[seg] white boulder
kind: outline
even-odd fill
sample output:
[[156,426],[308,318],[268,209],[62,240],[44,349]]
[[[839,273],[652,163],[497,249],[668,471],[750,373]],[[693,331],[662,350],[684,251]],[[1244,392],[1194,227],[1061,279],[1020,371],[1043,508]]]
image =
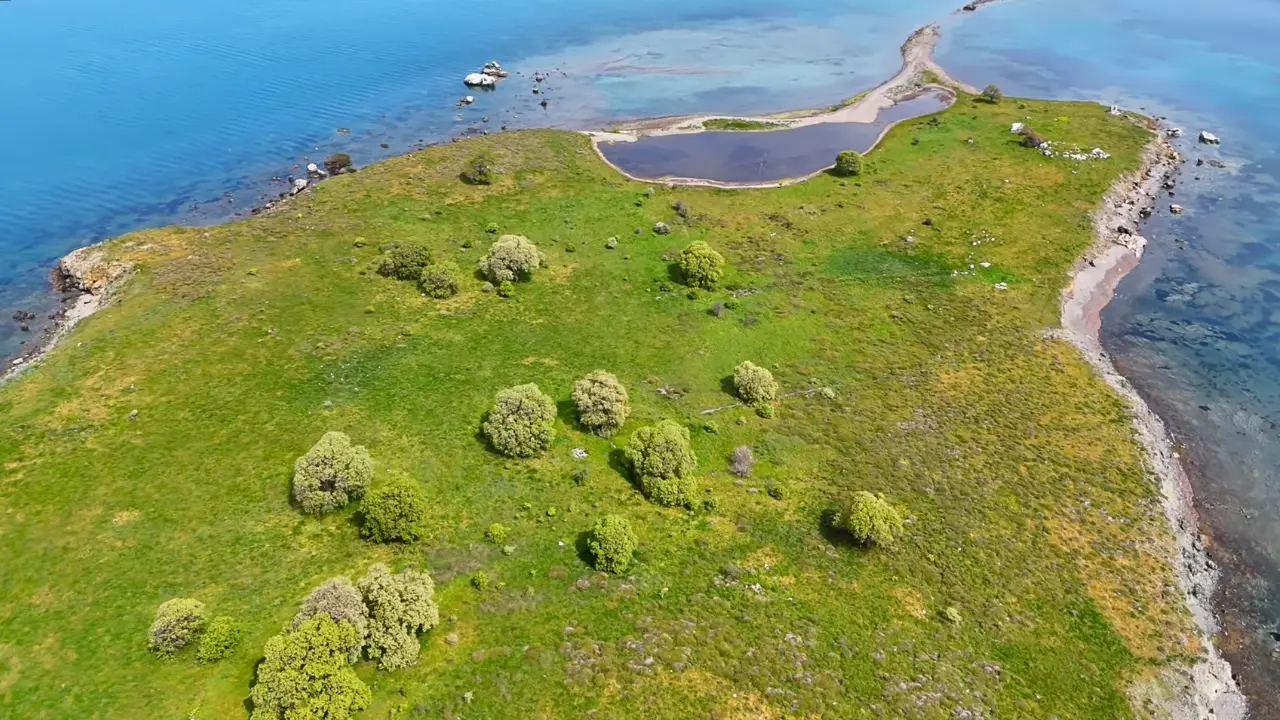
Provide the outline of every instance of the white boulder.
[[1025,124],[1021,122],[1016,122],[1011,125],[1010,133],[1021,133],[1024,128],[1025,128]]
[[1100,148],[1095,148],[1091,151],[1090,156],[1094,159],[1099,159],[1103,160],[1111,158],[1110,154]]
[[309,180],[305,178],[297,178],[293,180],[293,184],[291,194],[296,195],[307,188],[309,184]]
[[1171,204],[1169,208],[1171,213],[1175,215],[1181,215],[1184,209],[1181,205],[1176,204]]
[[1206,131],[1201,131],[1198,138],[1200,143],[1217,145],[1220,144],[1220,139],[1213,134]]
[[1182,137],[1184,133],[1183,128],[1174,127],[1168,128],[1165,132],[1167,137],[1171,138],[1175,138]]
[[1117,116],[1124,114],[1122,110],[1119,106],[1111,105],[1108,111],[1108,115]]
[[310,176],[320,178],[328,176],[328,172],[321,168],[315,163],[309,163],[306,168]]
[[464,77],[464,85],[475,87],[495,87],[498,81],[497,77],[483,73],[470,73]]

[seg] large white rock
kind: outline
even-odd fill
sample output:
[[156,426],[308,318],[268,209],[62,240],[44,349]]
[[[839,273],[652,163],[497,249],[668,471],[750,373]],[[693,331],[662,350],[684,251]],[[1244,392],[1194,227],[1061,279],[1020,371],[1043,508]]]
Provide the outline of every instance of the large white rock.
[[470,73],[464,77],[464,84],[469,86],[492,87],[497,84],[497,77],[482,73]]
[[1021,133],[1025,126],[1025,124],[1021,122],[1016,122],[1011,125],[1010,133],[1016,133]]
[[1173,127],[1166,130],[1166,136],[1170,138],[1177,138],[1183,136],[1183,128]]
[[1201,131],[1199,135],[1199,142],[1206,144],[1212,144],[1216,145],[1220,143],[1219,138],[1212,134],[1206,131]]

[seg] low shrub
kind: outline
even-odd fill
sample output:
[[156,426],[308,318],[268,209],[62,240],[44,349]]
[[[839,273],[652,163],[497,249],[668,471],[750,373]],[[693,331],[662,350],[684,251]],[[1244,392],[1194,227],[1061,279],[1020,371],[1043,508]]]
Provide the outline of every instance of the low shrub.
[[318,614],[294,629],[273,637],[266,642],[263,659],[257,669],[257,681],[250,693],[253,709],[250,720],[292,720],[296,718],[324,718],[330,720],[343,720],[368,707],[372,699],[371,691],[356,674],[350,663],[347,649],[356,641],[357,630],[349,624],[336,622],[327,615]]
[[149,629],[149,649],[159,657],[168,658],[192,642],[204,630],[207,620],[205,606],[202,602],[191,598],[173,598],[161,604],[158,608],[152,624]]
[[715,287],[723,275],[724,257],[703,241],[695,241],[683,249],[679,256],[679,265],[687,284],[693,287],[709,289]]
[[515,294],[515,285],[510,281],[504,280],[498,285],[497,294],[503,298],[512,298]]
[[734,387],[739,397],[746,403],[754,406],[769,403],[776,399],[779,386],[768,369],[756,365],[749,361],[744,361],[735,368],[733,378]]
[[471,576],[470,583],[474,589],[481,591],[488,589],[490,582],[489,578],[486,572],[482,570],[478,570]]
[[848,177],[860,175],[862,173],[864,165],[862,155],[854,150],[847,150],[838,152],[833,170],[836,175]]
[[904,527],[900,515],[882,496],[859,490],[854,496],[848,508],[841,518],[840,524],[861,544],[886,546],[891,544],[903,531]]
[[424,535],[427,510],[427,500],[421,486],[409,478],[397,477],[385,485],[373,489],[361,502],[362,521],[361,535],[369,540],[382,543],[395,542],[416,542]]
[[629,400],[626,388],[614,375],[602,370],[596,370],[575,383],[571,398],[579,414],[580,423],[590,432],[603,437],[608,437],[616,433],[624,424],[629,414]]
[[461,270],[455,262],[443,262],[429,265],[424,268],[420,277],[420,286],[424,293],[430,297],[438,299],[445,299],[456,295],[460,287]]
[[415,243],[395,243],[386,247],[382,256],[375,261],[375,269],[378,274],[400,280],[413,281],[420,280],[425,269],[432,261],[432,255],[429,249],[422,245]]
[[352,499],[359,498],[373,474],[373,463],[365,447],[352,445],[348,436],[340,432],[332,431],[326,433],[310,450],[296,461],[293,483],[293,496],[305,513],[318,514],[336,510],[346,505]]
[[597,520],[587,541],[587,546],[594,560],[594,565],[597,570],[615,573],[623,573],[630,567],[637,544],[637,540],[629,522],[626,518],[616,515],[607,515]]
[[482,431],[498,452],[509,457],[531,457],[546,451],[554,437],[555,405],[552,399],[541,392],[536,384],[525,384],[501,390],[497,393],[494,406],[482,425]]
[[324,161],[323,165],[326,171],[332,175],[346,172],[352,168],[353,164],[350,155],[344,152],[339,152],[331,155]]
[[240,630],[233,618],[226,616],[217,616],[210,622],[201,636],[197,649],[197,662],[203,664],[209,664],[218,662],[227,656],[239,641],[240,635]]
[[509,529],[500,523],[494,522],[486,530],[484,536],[487,541],[491,543],[501,545],[507,541],[509,533]]
[[502,235],[491,246],[479,262],[479,269],[490,281],[496,284],[506,281],[514,281],[529,276],[543,264],[543,256],[536,246],[524,236],[514,235]]
[[661,505],[692,507],[697,487],[693,475],[697,466],[697,459],[690,445],[690,435],[688,430],[674,421],[664,420],[655,425],[641,428],[632,435],[624,453],[645,495],[651,500]]
[[493,179],[492,161],[487,154],[479,154],[468,160],[461,174],[463,181],[469,184],[488,185],[492,183]]
[[378,661],[379,668],[391,670],[409,667],[416,661],[421,649],[418,633],[429,630],[438,624],[439,616],[434,597],[434,584],[429,574],[412,570],[406,570],[393,575],[385,564],[376,564],[357,584],[369,613],[367,652],[369,657]]
[[291,627],[295,630],[306,621],[318,614],[327,615],[336,622],[349,624],[356,629],[355,642],[349,649],[350,658],[353,663],[360,657],[368,627],[368,612],[360,592],[347,577],[340,576],[329,579],[313,589],[304,600],[300,609],[293,619]]

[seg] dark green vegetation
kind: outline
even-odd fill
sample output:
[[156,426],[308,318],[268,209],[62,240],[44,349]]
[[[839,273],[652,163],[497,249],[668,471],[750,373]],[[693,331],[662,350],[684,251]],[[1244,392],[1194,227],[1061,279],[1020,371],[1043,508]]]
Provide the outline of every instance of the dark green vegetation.
[[[26,718],[242,718],[257,664],[313,587],[334,576],[361,577],[374,562],[432,571],[440,617],[404,602],[393,581],[377,581],[386,609],[369,623],[397,670],[342,664],[346,640],[318,627],[314,646],[336,703],[361,704],[350,670],[373,691],[366,717],[585,717],[741,717],[946,718],[958,707],[1006,718],[1116,718],[1131,715],[1124,687],[1184,651],[1188,625],[1163,554],[1167,532],[1154,486],[1145,477],[1123,406],[1064,342],[1048,339],[1066,269],[1091,240],[1090,213],[1118,173],[1133,166],[1147,134],[1095,105],[963,100],[948,112],[900,125],[867,157],[863,175],[758,191],[656,188],[653,198],[600,163],[582,136],[553,132],[508,133],[435,148],[328,180],[275,214],[220,227],[145,231],[112,243],[111,252],[142,264],[117,304],[85,322],[42,364],[0,391],[0,551],[5,559],[0,614],[0,716]],[[290,505],[294,461],[331,429],[366,447],[375,466],[370,491],[398,472],[421,484],[428,506],[419,543],[377,544],[360,538],[357,503],[317,516]],[[660,507],[642,496],[622,450],[639,428],[669,420],[686,429],[697,462],[694,510]],[[221,663],[197,665],[193,646],[162,662],[147,650],[147,631],[160,602],[186,596],[238,621],[244,635]],[[494,453],[480,428],[500,389],[534,382],[554,403],[554,435],[542,455],[513,460]],[[417,242],[465,270],[457,295],[440,301],[368,269],[387,242]],[[547,263],[503,300],[470,271],[495,238],[488,226],[533,240]],[[612,440],[586,432],[571,399],[574,382],[604,367],[628,389],[630,415]],[[903,513],[904,531],[890,547],[864,548],[830,522],[860,490],[881,494]],[[585,536],[605,514],[628,518],[639,545],[621,576],[593,570]],[[746,358],[770,371],[782,389],[772,420],[736,404],[732,370]],[[727,259],[717,290],[679,286],[679,250],[702,239]],[[1024,149],[1008,128],[1026,121],[1051,140],[1107,149],[1113,159],[1077,164]],[[491,185],[460,183],[468,159],[484,151],[494,159]],[[284,680],[297,670],[280,645],[262,667]],[[748,477],[729,472],[731,452],[750,447]],[[678,198],[697,210],[684,219],[671,208]]]
[[862,155],[857,150],[846,150],[838,153],[832,170],[834,174],[845,177],[850,177],[859,175],[863,172],[864,163]]
[[727,131],[749,131],[770,130],[785,126],[783,124],[774,122],[757,120],[725,118],[713,118],[703,121],[702,125],[706,130]]

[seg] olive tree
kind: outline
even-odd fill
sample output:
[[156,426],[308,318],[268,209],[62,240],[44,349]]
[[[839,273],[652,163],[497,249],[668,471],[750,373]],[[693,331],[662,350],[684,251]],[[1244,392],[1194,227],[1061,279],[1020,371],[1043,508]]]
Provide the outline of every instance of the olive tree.
[[854,494],[849,506],[840,519],[840,524],[860,543],[866,545],[889,545],[903,532],[904,526],[899,513],[881,496],[865,491],[859,491]]
[[352,499],[360,497],[373,474],[373,463],[366,448],[352,444],[349,437],[344,433],[333,431],[326,433],[307,453],[297,459],[293,481],[293,496],[305,513],[319,514],[339,509]]
[[630,567],[637,544],[637,540],[629,522],[626,518],[616,515],[607,515],[597,520],[587,541],[588,548],[594,559],[594,566],[599,570],[616,573],[623,573]]
[[502,390],[497,393],[494,406],[482,424],[482,431],[498,452],[509,457],[531,457],[546,451],[554,437],[555,405],[552,399],[541,392],[536,384],[524,384]]
[[779,386],[768,369],[756,365],[749,361],[744,361],[735,368],[733,378],[734,387],[740,398],[746,403],[752,405],[758,405],[771,402],[776,399]]
[[693,287],[709,289],[715,287],[723,275],[724,257],[704,241],[695,241],[683,249],[679,256],[679,265],[687,284]]
[[536,246],[524,236],[514,235],[502,235],[492,245],[479,262],[479,269],[493,284],[499,284],[505,281],[513,281],[529,276],[543,264],[543,256]]
[[385,248],[383,255],[376,260],[375,269],[379,274],[401,280],[418,280],[427,266],[432,263],[432,254],[428,248],[418,243],[393,243]]
[[264,658],[257,668],[257,681],[250,694],[254,709],[249,720],[291,720],[304,718],[343,720],[368,707],[372,699],[371,691],[352,669],[348,650],[357,641],[358,631],[350,623],[334,621],[328,614],[320,613],[308,619],[296,628],[270,638],[264,647]]
[[418,633],[429,630],[438,624],[439,616],[434,597],[434,584],[429,574],[409,569],[393,575],[385,564],[373,565],[367,575],[357,583],[369,615],[367,653],[383,669],[400,669],[412,666],[421,651]]
[[420,285],[424,293],[430,297],[438,299],[445,299],[456,295],[459,289],[461,270],[455,262],[446,261],[429,265],[424,268],[420,277]]
[[990,103],[997,103],[1001,101],[1004,96],[1002,91],[996,84],[989,84],[982,92],[982,97]]
[[598,369],[575,383],[572,395],[572,399],[578,411],[580,421],[587,430],[603,437],[611,436],[621,428],[629,413],[627,390],[615,375]]
[[361,594],[348,577],[338,576],[329,579],[313,589],[304,600],[300,609],[293,619],[291,628],[296,629],[309,619],[319,614],[323,614],[340,623],[347,623],[356,629],[353,643],[348,650],[349,658],[353,663],[359,658],[368,628],[368,612]]
[[364,537],[375,542],[415,542],[423,536],[427,509],[427,500],[419,484],[408,478],[398,477],[384,486],[373,489],[361,502],[361,510],[363,517],[361,533]]
[[671,420],[665,420],[654,425],[641,428],[632,435],[624,453],[642,490],[649,499],[661,505],[674,506],[692,506],[696,491],[696,480],[693,475],[697,466],[697,459],[690,445],[690,435],[688,429]]
[[863,156],[855,150],[845,150],[837,154],[833,172],[838,175],[845,176],[852,176],[861,175],[863,168]]
[[173,598],[161,604],[157,610],[152,624],[149,629],[149,650],[162,658],[171,656],[192,642],[204,629],[207,620],[205,606],[202,602],[191,598]]

